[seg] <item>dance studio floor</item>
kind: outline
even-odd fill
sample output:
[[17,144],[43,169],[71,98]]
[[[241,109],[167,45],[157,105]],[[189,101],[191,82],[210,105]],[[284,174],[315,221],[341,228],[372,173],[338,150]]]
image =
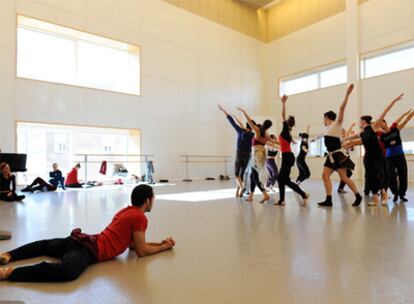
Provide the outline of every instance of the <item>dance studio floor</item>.
[[[30,304],[60,303],[154,303],[158,304],[273,303],[353,303],[414,303],[414,184],[410,185],[409,198],[411,202],[395,204],[390,201],[387,207],[350,207],[353,196],[348,194],[340,198],[334,195],[335,205],[332,209],[316,208],[316,201],[323,198],[321,180],[304,182],[303,188],[311,194],[311,204],[306,208],[299,207],[293,192],[287,192],[287,207],[277,207],[267,204],[252,203],[232,198],[233,182],[197,182],[157,187],[156,192],[159,197],[149,218],[148,239],[156,241],[171,235],[177,239],[177,247],[172,251],[144,258],[136,258],[135,254],[127,252],[115,260],[90,267],[78,280],[69,283],[39,284],[0,282],[0,300],[20,300]],[[13,230],[13,240],[0,242],[0,252],[33,240],[67,236],[73,227],[82,227],[84,232],[95,233],[103,229],[116,211],[128,204],[131,185],[115,188],[53,193],[32,194],[22,203],[0,203],[0,229]],[[34,263],[37,259],[25,263]]]

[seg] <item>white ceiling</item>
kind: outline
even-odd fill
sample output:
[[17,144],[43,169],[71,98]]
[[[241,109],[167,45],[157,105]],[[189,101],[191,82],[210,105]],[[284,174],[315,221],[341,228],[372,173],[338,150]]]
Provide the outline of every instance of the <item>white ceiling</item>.
[[283,1],[285,0],[237,0],[240,2],[247,5],[252,7],[256,9],[264,8],[268,8],[274,5]]

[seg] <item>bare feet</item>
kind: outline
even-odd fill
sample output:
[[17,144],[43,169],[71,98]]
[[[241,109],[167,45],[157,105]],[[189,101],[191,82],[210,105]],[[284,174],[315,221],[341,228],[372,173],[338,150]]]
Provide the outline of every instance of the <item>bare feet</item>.
[[305,206],[307,205],[309,197],[310,197],[310,194],[306,193],[305,192],[305,197],[303,197],[303,201],[302,206],[306,207]]
[[4,266],[8,264],[10,261],[11,257],[9,253],[4,253],[0,254],[0,266]]
[[253,200],[253,193],[250,193],[246,200],[250,202],[254,201]]
[[12,272],[13,272],[13,268],[12,267],[8,267],[6,268],[0,268],[0,281],[3,280],[7,280]]
[[239,186],[238,185],[236,192],[236,197],[239,198],[240,196],[240,190],[241,190]]
[[264,202],[269,200],[270,198],[270,196],[266,193],[268,192],[264,192],[263,194],[263,198],[260,202],[260,203],[264,203]]
[[378,195],[373,195],[372,201],[368,203],[368,206],[377,206],[379,202],[379,198]]

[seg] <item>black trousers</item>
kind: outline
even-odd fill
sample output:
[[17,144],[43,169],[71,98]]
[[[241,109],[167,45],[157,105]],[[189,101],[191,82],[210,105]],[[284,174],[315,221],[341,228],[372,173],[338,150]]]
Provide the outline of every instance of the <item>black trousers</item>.
[[381,156],[373,156],[366,154],[363,160],[365,169],[365,177],[370,190],[372,194],[378,194],[379,190],[385,189],[386,185],[385,180],[385,174],[384,165],[385,159]]
[[285,200],[285,186],[287,186],[293,190],[304,198],[306,195],[304,191],[295,183],[290,180],[290,177],[291,169],[294,165],[295,161],[295,157],[293,153],[291,152],[285,152],[287,153],[282,153],[282,161],[278,179],[279,193],[279,202],[281,202]]
[[8,202],[20,201],[25,197],[23,196],[18,195],[14,192],[9,196],[5,193],[0,193],[0,200]]
[[302,182],[310,177],[311,175],[308,165],[307,165],[304,157],[299,157],[296,159],[296,163],[299,171],[299,174],[296,181],[298,182]]
[[251,177],[250,185],[250,189],[252,194],[254,194],[254,193],[256,186],[260,189],[261,192],[264,192],[265,190],[260,180],[258,171],[254,168],[252,166],[251,171],[250,179]]
[[55,186],[46,182],[46,181],[39,177],[38,177],[31,183],[33,184],[29,185],[32,189],[34,191],[42,190],[42,189],[46,187],[47,191],[55,191],[57,188],[57,186]]
[[23,246],[9,252],[11,256],[11,261],[17,261],[42,256],[48,256],[61,259],[61,263],[53,263],[43,262],[35,265],[15,268],[9,277],[9,281],[22,282],[58,282],[71,281],[77,279],[87,267],[96,261],[96,260],[88,250],[70,237],[66,238],[37,241]]
[[65,187],[70,188],[82,188],[83,187],[82,184],[66,184]]
[[404,154],[396,156],[390,157],[387,158],[388,172],[388,185],[390,188],[392,193],[401,197],[406,195],[408,184],[408,175],[407,162]]

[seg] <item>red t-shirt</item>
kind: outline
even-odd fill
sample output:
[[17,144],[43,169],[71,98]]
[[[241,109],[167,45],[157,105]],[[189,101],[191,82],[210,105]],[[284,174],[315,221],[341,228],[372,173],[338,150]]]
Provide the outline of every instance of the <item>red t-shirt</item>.
[[147,218],[141,210],[133,206],[129,206],[119,211],[114,217],[111,223],[106,227],[104,231],[97,235],[96,235],[98,251],[97,261],[100,262],[109,260],[123,253],[128,247],[133,240],[133,232],[145,232],[147,228],[148,222]]
[[75,168],[73,168],[67,175],[65,182],[65,185],[68,185],[79,184],[78,177],[78,170]]

